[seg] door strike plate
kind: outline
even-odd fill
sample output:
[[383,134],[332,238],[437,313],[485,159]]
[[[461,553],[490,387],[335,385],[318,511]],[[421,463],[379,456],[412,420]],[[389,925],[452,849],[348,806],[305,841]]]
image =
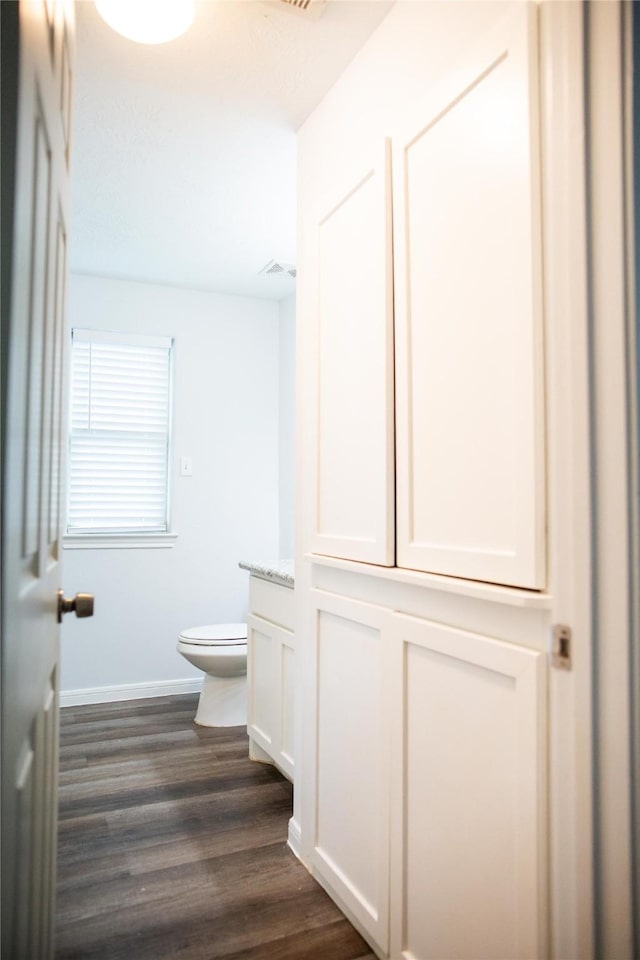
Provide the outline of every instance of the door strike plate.
[[551,663],[554,667],[565,670],[570,670],[572,666],[571,647],[572,637],[571,628],[565,625],[557,624],[552,627],[551,650]]

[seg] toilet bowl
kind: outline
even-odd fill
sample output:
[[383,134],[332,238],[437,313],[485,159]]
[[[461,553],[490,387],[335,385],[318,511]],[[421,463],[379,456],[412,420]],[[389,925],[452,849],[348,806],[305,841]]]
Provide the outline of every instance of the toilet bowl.
[[185,629],[180,633],[176,650],[205,674],[195,719],[196,724],[209,727],[247,725],[246,694],[247,628],[245,623],[207,625]]

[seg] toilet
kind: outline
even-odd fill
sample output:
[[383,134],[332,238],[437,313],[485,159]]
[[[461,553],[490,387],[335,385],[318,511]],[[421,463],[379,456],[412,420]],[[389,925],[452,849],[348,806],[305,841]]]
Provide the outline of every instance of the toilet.
[[196,715],[194,719],[197,724],[208,727],[246,725],[247,719],[246,694],[247,646],[247,623],[231,623],[200,626],[186,629],[179,634],[177,651],[205,674]]

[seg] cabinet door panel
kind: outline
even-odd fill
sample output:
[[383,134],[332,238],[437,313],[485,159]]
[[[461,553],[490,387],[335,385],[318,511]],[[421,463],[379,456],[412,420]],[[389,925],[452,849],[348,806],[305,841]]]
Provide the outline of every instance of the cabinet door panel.
[[[295,639],[293,633],[250,613],[248,619],[247,671],[248,689],[248,715],[247,730],[253,746],[257,745],[269,757],[290,780],[294,777],[294,679]],[[286,593],[292,594],[291,590],[284,588]]]
[[357,169],[323,205],[318,224],[317,268],[317,441],[315,447],[315,525],[311,548],[317,553],[387,565],[394,563],[393,315],[389,144],[369,164]]
[[248,708],[248,733],[265,750],[271,755],[276,747],[278,718],[279,677],[276,646],[277,642],[273,635],[274,628],[271,624],[263,623],[257,618],[249,615],[248,620],[247,666]]
[[316,702],[314,810],[312,863],[313,871],[351,918],[386,952],[388,942],[388,888],[389,774],[387,692],[385,683],[387,650],[382,635],[383,611],[378,608],[314,591],[317,604],[316,655]]
[[396,720],[394,756],[401,758],[395,779],[392,891],[396,897],[392,956],[425,960],[478,960],[514,960],[546,956],[546,858],[545,656],[540,653],[450,628],[398,615],[398,646],[396,674],[401,677],[403,708]]
[[249,593],[249,605],[252,614],[285,629],[294,632],[294,592],[292,588],[263,579],[253,574],[250,578]]
[[398,500],[398,566],[528,588],[544,587],[544,495],[541,270],[536,13],[533,5],[512,5],[496,27],[419,107],[411,130],[394,140],[394,210],[396,273]]

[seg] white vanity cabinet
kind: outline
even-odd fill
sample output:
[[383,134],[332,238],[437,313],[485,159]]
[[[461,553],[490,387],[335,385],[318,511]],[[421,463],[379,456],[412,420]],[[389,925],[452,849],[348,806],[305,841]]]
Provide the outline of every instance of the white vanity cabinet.
[[248,698],[247,727],[249,738],[249,755],[255,760],[274,763],[283,774],[293,781],[294,773],[294,666],[295,646],[294,623],[294,588],[252,574],[250,578],[250,599],[247,623],[247,694]]

